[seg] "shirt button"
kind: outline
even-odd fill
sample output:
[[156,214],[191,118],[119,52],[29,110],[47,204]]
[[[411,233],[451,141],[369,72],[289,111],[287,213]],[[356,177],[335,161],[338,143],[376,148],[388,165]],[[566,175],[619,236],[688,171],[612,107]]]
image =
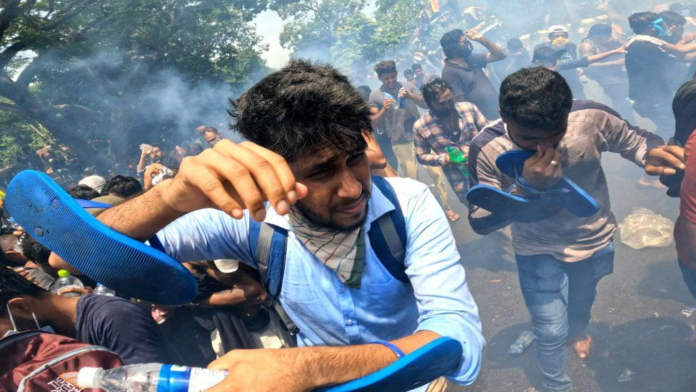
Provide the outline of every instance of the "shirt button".
[[348,324],[346,325],[350,325],[349,326],[354,324],[354,320],[352,319],[348,319],[346,323]]
[[345,293],[346,292],[346,288],[345,287],[341,287],[340,290],[341,293]]

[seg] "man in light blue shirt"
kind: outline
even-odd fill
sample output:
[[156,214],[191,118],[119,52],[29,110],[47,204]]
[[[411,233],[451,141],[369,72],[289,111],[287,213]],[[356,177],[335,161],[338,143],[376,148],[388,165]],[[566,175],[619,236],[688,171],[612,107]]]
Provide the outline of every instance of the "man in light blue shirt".
[[[236,144],[225,139],[200,155],[184,160],[178,175],[137,198],[103,213],[98,219],[132,238],[147,239],[156,233],[166,252],[179,261],[234,258],[256,267],[250,243],[250,218],[288,231],[286,257],[279,302],[299,328],[299,348],[278,350],[233,350],[211,366],[230,370],[230,375],[218,390],[230,387],[242,390],[309,390],[354,379],[383,368],[397,358],[387,345],[369,344],[382,339],[408,353],[443,335],[463,344],[462,362],[446,376],[459,384],[471,384],[479,373],[483,340],[477,307],[468,289],[456,245],[444,213],[426,186],[410,179],[388,179],[404,217],[407,239],[405,260],[406,284],[392,276],[376,256],[367,234],[375,220],[396,208],[389,198],[371,183],[364,133],[371,129],[368,108],[346,78],[330,67],[299,61],[263,79],[232,105],[237,130],[251,142]],[[264,208],[264,200],[269,200],[273,208]]]

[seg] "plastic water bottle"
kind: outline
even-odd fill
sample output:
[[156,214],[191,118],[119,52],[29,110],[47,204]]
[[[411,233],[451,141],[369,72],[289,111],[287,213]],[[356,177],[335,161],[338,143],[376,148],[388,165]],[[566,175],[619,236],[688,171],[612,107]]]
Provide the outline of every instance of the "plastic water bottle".
[[138,364],[109,369],[84,367],[78,372],[77,383],[80,388],[97,388],[112,392],[196,392],[205,390],[223,381],[227,376],[228,372],[174,365],[152,364]]
[[397,102],[397,104],[395,108],[393,105],[393,108],[398,109],[400,108],[400,103],[398,103],[392,94],[385,92],[383,92],[383,94],[385,101],[388,99],[390,99],[396,102]]
[[107,296],[111,297],[115,296],[115,291],[104,286],[100,283],[98,283],[97,286],[93,292],[93,294]]
[[[82,289],[84,286],[82,282],[77,278],[71,275],[69,271],[65,270],[59,270],[58,273],[59,279],[55,283],[53,287],[52,292],[55,294],[61,295],[61,291],[67,288],[74,287]],[[76,297],[80,295],[76,293],[67,293],[61,296],[70,297]]]
[[533,335],[532,331],[526,330],[520,334],[510,347],[509,354],[513,356],[521,354],[531,343],[534,339],[534,335]]
[[405,108],[405,98],[401,95],[405,90],[406,89],[402,87],[399,91],[398,104],[398,108],[401,109]]
[[148,144],[144,143],[139,146],[139,147],[142,152],[148,152],[152,150],[153,148],[154,147]]
[[464,156],[464,154],[462,150],[458,148],[450,146],[448,146],[445,148],[449,156],[450,162],[457,164],[461,174],[465,177],[468,177],[469,175],[467,164],[468,164],[468,157]]

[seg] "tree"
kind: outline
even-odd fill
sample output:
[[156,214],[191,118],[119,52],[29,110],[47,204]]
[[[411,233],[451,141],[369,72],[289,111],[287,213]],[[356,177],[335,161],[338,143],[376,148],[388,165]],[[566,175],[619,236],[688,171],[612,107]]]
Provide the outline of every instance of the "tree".
[[271,0],[270,7],[278,12],[283,19],[290,20],[284,27],[281,37],[281,44],[294,51],[295,57],[307,57],[332,63],[344,72],[350,74],[361,74],[385,56],[392,56],[398,52],[405,52],[418,22],[418,14],[423,6],[422,0],[377,0],[374,16],[370,17],[364,13],[366,0]]
[[[223,83],[236,88],[249,83],[256,71],[266,69],[260,55],[259,39],[247,23],[268,6],[264,1],[242,0],[232,2],[219,0],[193,1],[181,0],[5,0],[0,11],[0,95],[6,100],[0,103],[0,111],[13,113],[31,124],[41,124],[60,142],[70,147],[83,163],[106,165],[90,141],[107,130],[117,130],[127,144],[129,136],[148,134],[154,130],[148,115],[140,110],[150,88],[165,81],[169,71],[175,72],[189,83]],[[170,124],[154,125],[156,131],[165,131]]]

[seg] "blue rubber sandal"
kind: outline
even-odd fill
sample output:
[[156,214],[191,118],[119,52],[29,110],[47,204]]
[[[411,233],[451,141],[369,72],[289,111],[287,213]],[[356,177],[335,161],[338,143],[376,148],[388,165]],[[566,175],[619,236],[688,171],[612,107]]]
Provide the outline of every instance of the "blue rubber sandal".
[[[581,217],[588,217],[593,215],[599,211],[600,206],[592,196],[587,193],[571,180],[564,175],[558,183],[546,189],[540,190],[533,190],[533,193],[540,194],[544,194],[575,215]],[[502,173],[517,180],[518,184],[523,170],[524,162],[535,153],[528,151],[515,150],[506,152],[498,156],[496,160],[496,166],[500,169]],[[524,188],[529,191],[533,189]]]
[[195,277],[178,262],[162,252],[108,228],[87,212],[71,197],[44,173],[27,170],[19,173],[10,183],[5,201],[7,209],[16,221],[36,240],[59,256],[86,276],[114,290],[120,295],[136,298],[160,304],[176,305],[189,303],[196,297],[197,287]]
[[534,199],[526,198],[483,184],[479,184],[470,188],[467,194],[467,199],[470,204],[477,206],[515,222],[523,222],[527,223],[539,221],[548,218],[549,214],[561,209],[556,204],[548,199],[532,198]]
[[382,392],[397,391],[408,391],[425,385],[453,370],[460,362],[462,358],[462,346],[458,341],[445,337],[441,337],[399,359],[383,369],[358,379],[323,390],[331,392],[368,391]]

